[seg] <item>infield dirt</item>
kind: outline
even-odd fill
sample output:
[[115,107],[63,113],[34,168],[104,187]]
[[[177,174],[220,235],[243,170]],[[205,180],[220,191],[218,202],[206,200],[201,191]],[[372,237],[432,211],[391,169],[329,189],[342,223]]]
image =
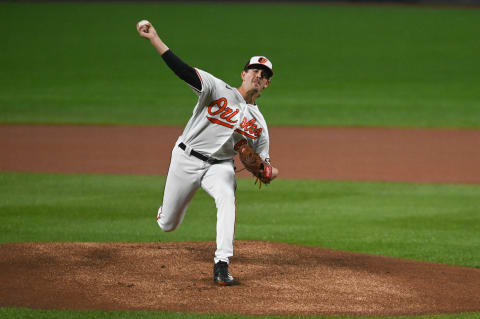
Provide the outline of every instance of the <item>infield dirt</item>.
[[155,310],[206,313],[302,315],[320,314],[383,315],[457,313],[480,310],[480,270],[353,253],[348,253],[313,247],[254,241],[237,241],[236,255],[230,269],[239,281],[238,285],[230,287],[217,287],[212,280],[212,254],[215,249],[214,242],[188,243],[145,243],[141,244],[101,243],[25,243],[1,245],[0,254],[0,306],[16,306],[47,309]]
[[[216,245],[212,242],[190,243],[153,243],[133,244],[111,243],[17,243],[0,245],[0,307],[25,307],[44,309],[156,310],[207,313],[306,315],[324,314],[381,315],[436,314],[480,311],[480,269],[451,266],[277,243],[246,241],[236,241],[236,253],[230,269],[240,283],[232,287],[216,287],[212,280],[212,255]],[[283,178],[460,183],[480,183],[480,130],[430,130],[303,128],[272,128],[271,133],[272,164],[279,167]],[[0,125],[0,171],[137,174],[165,174],[168,168],[171,149],[182,129],[153,127],[51,126],[34,126]]]
[[[304,128],[286,127],[270,129],[272,164],[280,169],[282,178],[298,178],[336,180],[422,182],[430,183],[480,183],[480,130],[413,129],[371,128]],[[172,147],[183,129],[174,127],[76,126],[46,126],[0,125],[0,171],[50,172],[55,173],[101,173],[124,174],[167,175]],[[238,176],[247,177],[246,171]]]

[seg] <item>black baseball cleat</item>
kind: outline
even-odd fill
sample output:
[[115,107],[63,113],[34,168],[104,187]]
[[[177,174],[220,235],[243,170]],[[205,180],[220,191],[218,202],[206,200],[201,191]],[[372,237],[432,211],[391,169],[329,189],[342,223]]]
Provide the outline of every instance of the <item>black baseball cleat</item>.
[[234,284],[235,282],[234,278],[229,274],[228,269],[228,263],[223,261],[220,261],[215,264],[214,263],[213,276],[214,280],[218,285],[225,286],[229,286]]

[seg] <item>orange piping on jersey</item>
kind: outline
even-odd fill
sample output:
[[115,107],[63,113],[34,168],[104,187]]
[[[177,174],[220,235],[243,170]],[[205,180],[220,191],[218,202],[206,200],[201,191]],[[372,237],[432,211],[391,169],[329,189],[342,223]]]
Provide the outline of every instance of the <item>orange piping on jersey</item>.
[[202,83],[203,83],[203,80],[200,74],[196,68],[194,68],[194,69],[199,77]]
[[239,129],[236,129],[235,132],[239,133],[252,139],[256,139],[259,137],[251,135],[244,131]]
[[[197,70],[196,68],[193,68],[197,74],[201,82],[202,89],[203,89],[203,80],[200,74]],[[186,83],[190,85],[189,86],[197,92],[200,93],[202,93],[202,90],[197,89],[197,88],[193,86],[188,83]]]
[[221,121],[217,119],[209,117],[207,117],[208,120],[213,123],[216,124],[224,126],[228,128],[233,128],[233,125],[231,125],[227,123]]

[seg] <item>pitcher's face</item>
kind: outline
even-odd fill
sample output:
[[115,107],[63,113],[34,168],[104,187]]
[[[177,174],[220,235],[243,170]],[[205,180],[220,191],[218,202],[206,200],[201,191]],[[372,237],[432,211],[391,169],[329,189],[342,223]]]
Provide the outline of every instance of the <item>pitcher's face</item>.
[[242,71],[242,85],[248,90],[246,91],[254,90],[258,91],[259,93],[264,89],[269,86],[270,82],[269,77],[267,71],[261,68],[252,68],[247,71]]

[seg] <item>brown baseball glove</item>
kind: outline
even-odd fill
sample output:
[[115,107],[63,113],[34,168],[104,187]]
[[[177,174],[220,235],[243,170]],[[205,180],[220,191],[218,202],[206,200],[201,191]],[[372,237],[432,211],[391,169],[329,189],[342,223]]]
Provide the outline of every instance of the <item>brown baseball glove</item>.
[[272,176],[272,168],[270,164],[261,159],[261,158],[248,144],[246,140],[243,140],[236,144],[234,148],[238,153],[241,161],[247,170],[251,172],[257,179],[255,183],[260,180],[259,188],[262,183],[267,184],[271,182]]

